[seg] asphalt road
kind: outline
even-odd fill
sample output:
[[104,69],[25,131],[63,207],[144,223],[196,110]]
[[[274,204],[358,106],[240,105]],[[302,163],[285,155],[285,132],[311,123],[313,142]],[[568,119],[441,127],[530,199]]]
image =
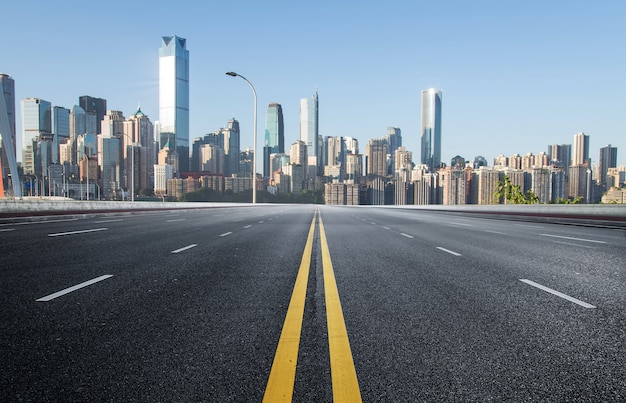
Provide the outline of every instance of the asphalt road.
[[[0,223],[0,401],[165,401],[262,402],[273,366],[281,342],[295,349],[295,374],[279,379],[279,388],[292,383],[293,393],[285,399],[301,402],[348,401],[389,402],[448,401],[626,401],[626,231],[588,227],[475,218],[449,213],[360,207],[301,206],[259,206],[251,207],[73,217],[64,220]],[[335,277],[341,318],[326,310],[333,304],[331,274]],[[340,372],[355,372],[357,393],[338,377]],[[280,337],[292,314],[299,337]],[[301,289],[303,311],[298,317],[297,288]],[[304,264],[307,241],[311,243],[310,263]],[[336,340],[347,342],[332,349],[328,345]],[[347,338],[335,331],[345,329]]]

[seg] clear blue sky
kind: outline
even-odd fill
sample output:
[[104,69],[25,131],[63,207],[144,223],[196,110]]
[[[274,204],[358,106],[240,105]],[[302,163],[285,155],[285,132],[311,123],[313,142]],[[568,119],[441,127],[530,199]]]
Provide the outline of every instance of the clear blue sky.
[[443,90],[442,161],[447,162],[457,154],[471,160],[483,154],[492,164],[494,156],[545,152],[548,144],[571,144],[575,133],[582,131],[589,135],[591,160],[598,161],[599,148],[608,144],[618,147],[618,164],[626,164],[626,1],[411,1],[403,0],[369,1],[191,1],[169,2],[137,1],[6,1],[0,6],[1,18],[0,71],[15,78],[18,115],[20,98],[37,97],[70,109],[83,94],[107,99],[109,109],[121,110],[128,117],[139,104],[152,121],[158,120],[158,52],[162,36],[174,34],[186,38],[190,57],[190,91],[191,139],[225,126],[232,116],[241,121],[242,148],[252,145],[253,94],[243,80],[226,76],[225,71],[235,71],[247,77],[256,87],[259,103],[259,147],[263,137],[267,104],[281,102],[285,116],[286,148],[299,138],[299,100],[319,91],[320,133],[325,136],[351,136],[359,139],[362,153],[369,138],[384,136],[389,125],[402,128],[403,142],[413,153],[414,162],[419,162],[420,91],[433,86]]

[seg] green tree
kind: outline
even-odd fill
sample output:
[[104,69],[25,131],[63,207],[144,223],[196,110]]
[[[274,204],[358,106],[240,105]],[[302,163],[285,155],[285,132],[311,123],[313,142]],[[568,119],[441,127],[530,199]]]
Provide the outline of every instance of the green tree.
[[510,179],[506,174],[497,184],[497,189],[494,193],[494,199],[498,202],[504,200],[512,204],[534,204],[538,203],[538,197],[530,190],[523,193],[519,185],[513,185]]

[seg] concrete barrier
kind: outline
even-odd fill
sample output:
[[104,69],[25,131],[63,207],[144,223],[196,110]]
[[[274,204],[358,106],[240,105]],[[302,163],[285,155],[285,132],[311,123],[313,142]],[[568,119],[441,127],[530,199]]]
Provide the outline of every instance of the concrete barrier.
[[[621,228],[626,228],[626,205],[546,204],[535,204],[533,205],[456,205],[452,206],[438,205],[417,206],[413,205],[389,206],[358,206],[362,208],[378,208],[424,210],[463,214],[478,215],[489,218],[502,218],[529,221],[609,226]],[[106,213],[143,211],[243,207],[253,207],[252,203],[164,202],[81,201],[59,197],[33,197],[20,200],[0,199],[0,218],[57,216],[71,214]],[[279,206],[275,204],[256,204],[261,205]]]
[[22,200],[0,199],[0,218],[19,217],[54,216],[72,214],[143,211],[160,210],[173,210],[188,209],[211,208],[222,208],[238,206],[252,206],[252,204],[240,203],[193,203],[171,202],[141,202],[119,201],[84,201],[76,200],[60,197],[29,197]]

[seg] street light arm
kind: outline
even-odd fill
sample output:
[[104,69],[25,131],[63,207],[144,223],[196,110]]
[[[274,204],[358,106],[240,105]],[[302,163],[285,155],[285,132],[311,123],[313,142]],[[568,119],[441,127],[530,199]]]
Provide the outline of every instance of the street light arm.
[[256,205],[256,171],[257,149],[257,94],[255,89],[251,82],[243,76],[237,73],[233,72],[227,72],[224,74],[234,77],[239,77],[246,81],[250,87],[253,93],[254,99],[254,133],[253,156],[252,183],[253,189],[253,198],[252,203]]

